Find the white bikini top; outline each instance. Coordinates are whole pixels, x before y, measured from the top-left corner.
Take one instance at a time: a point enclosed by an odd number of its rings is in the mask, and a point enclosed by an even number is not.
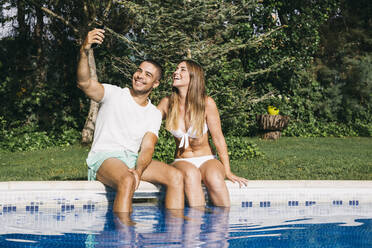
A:
[[[192,131],[193,127],[191,126],[190,126],[186,133],[180,130],[181,129],[175,130],[170,130],[171,134],[176,137],[176,138],[181,139],[179,146],[179,148],[183,148],[181,147],[187,148],[189,145],[189,137],[192,138],[197,138],[196,133]],[[206,123],[204,123],[203,132],[204,135],[208,130],[208,127]]]

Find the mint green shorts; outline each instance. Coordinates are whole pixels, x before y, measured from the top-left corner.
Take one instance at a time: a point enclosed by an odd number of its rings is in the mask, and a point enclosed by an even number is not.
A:
[[[86,161],[88,168],[88,180],[91,181],[96,180],[96,174],[102,164],[106,159],[111,158],[116,158],[124,162],[128,167],[129,168],[133,168],[135,167],[138,156],[138,154],[130,151],[108,151],[106,152],[95,152],[89,155]]]

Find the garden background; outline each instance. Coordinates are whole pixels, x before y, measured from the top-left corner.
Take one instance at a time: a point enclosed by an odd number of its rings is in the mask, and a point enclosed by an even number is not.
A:
[[[179,59],[191,58],[199,62],[206,72],[208,94],[214,98],[219,108],[222,122],[222,127],[228,143],[231,160],[246,160],[250,158],[264,156],[256,144],[262,141],[250,138],[259,134],[256,115],[266,113],[268,104],[280,109],[280,114],[290,116],[289,126],[283,132],[283,136],[304,138],[315,137],[372,137],[372,2],[368,0],[287,0],[283,1],[265,0],[246,1],[172,0],[97,1],[93,0],[72,1],[50,0],[0,0],[1,39],[0,44],[0,153],[3,167],[9,163],[3,158],[24,152],[56,147],[71,149],[87,149],[80,145],[82,132],[92,103],[76,86],[76,70],[80,45],[87,32],[101,23],[105,24],[106,38],[104,44],[94,50],[97,74],[100,82],[109,83],[125,87],[131,85],[131,76],[137,64],[147,57],[161,62],[165,71],[161,86],[152,92],[151,100],[155,105],[163,97],[171,92],[171,75]],[[162,129],[154,158],[166,161],[172,160],[174,148],[173,140],[166,131]],[[356,141],[367,149],[371,148],[371,138]],[[370,155],[366,152],[361,158],[369,158],[366,165],[372,166]],[[369,174],[372,178],[372,172],[368,169],[360,174]]]

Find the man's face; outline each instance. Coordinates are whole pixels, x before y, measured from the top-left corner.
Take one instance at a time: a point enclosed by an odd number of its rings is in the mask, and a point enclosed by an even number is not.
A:
[[[133,91],[138,94],[145,94],[150,93],[152,89],[157,87],[159,84],[159,72],[156,67],[152,64],[148,62],[144,61],[145,62],[142,62],[133,75],[132,81]]]

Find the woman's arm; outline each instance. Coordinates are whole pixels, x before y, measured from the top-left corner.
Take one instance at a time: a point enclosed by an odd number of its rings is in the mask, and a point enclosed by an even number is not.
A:
[[[206,103],[206,118],[208,127],[214,144],[217,150],[221,162],[224,166],[226,177],[233,182],[238,182],[240,186],[247,185],[248,180],[244,178],[239,177],[233,174],[231,171],[229,159],[227,146],[221,127],[221,123],[219,113],[215,101],[210,97],[208,97]]]
[[[165,119],[168,112],[169,102],[169,97],[167,96],[168,97],[164,97],[157,106],[158,109],[160,110],[162,114],[162,118]]]

